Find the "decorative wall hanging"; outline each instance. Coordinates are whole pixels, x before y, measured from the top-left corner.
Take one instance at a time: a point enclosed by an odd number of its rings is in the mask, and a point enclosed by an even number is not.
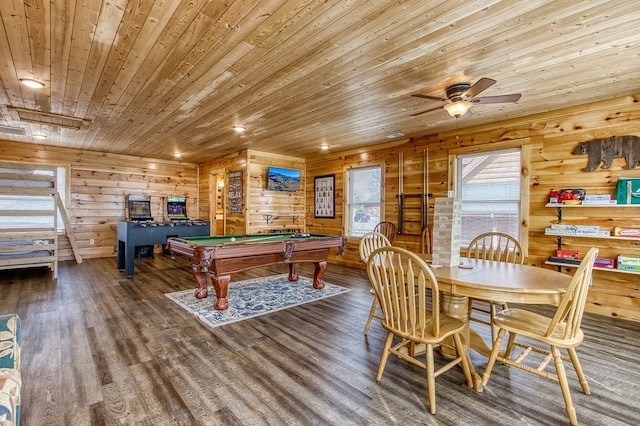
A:
[[[314,183],[315,205],[315,210],[314,217],[319,218],[335,218],[335,175],[329,175],[325,176],[321,176],[315,177]]]
[[[233,172],[228,172],[228,213],[242,213],[243,190],[243,186],[242,171],[237,171]]]
[[[633,169],[640,164],[640,137],[632,135],[625,135],[593,140],[585,142],[581,142],[572,152],[573,155],[583,155],[587,154],[589,157],[587,167],[580,169],[585,172],[590,172],[595,170],[603,163],[602,168],[608,169],[615,158],[625,158],[626,162],[624,169]]]

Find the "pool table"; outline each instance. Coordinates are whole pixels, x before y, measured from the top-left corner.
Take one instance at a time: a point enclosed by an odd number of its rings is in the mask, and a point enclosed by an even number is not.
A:
[[[195,292],[195,298],[204,298],[208,296],[206,273],[211,273],[211,281],[216,293],[214,308],[218,310],[226,310],[229,304],[227,296],[230,274],[251,268],[285,262],[289,265],[289,281],[298,281],[298,262],[312,262],[315,266],[313,281],[313,288],[320,289],[324,287],[322,276],[327,265],[327,259],[330,249],[336,247],[339,255],[343,254],[346,243],[346,237],[333,235],[280,233],[278,234],[265,234],[179,238],[169,238],[167,248],[174,254],[181,254],[190,257],[193,275],[198,286]]]

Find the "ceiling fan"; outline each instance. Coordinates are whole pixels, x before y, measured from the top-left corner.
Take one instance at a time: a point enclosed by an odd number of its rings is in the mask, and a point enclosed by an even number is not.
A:
[[[445,102],[444,109],[452,116],[458,118],[465,115],[474,104],[486,104],[497,103],[516,102],[521,98],[521,94],[500,95],[496,96],[476,97],[476,96],[496,83],[496,80],[488,78],[482,78],[472,85],[465,83],[454,84],[446,88],[446,98],[442,98],[434,96],[422,94],[414,94],[411,96],[432,100]],[[430,109],[413,114],[410,116],[416,116],[440,109],[442,107],[438,106]]]

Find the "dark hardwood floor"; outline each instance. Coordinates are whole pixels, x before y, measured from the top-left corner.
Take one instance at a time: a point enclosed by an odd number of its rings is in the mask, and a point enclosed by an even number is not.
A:
[[[481,394],[465,386],[462,372],[457,368],[437,378],[437,415],[428,413],[425,373],[420,369],[394,358],[389,360],[381,384],[374,381],[384,334],[379,322],[374,322],[366,339],[362,334],[371,301],[368,279],[357,270],[329,264],[324,280],[353,289],[346,294],[213,329],[208,328],[163,295],[169,292],[195,287],[187,259],[160,256],[136,261],[136,274],[130,280],[117,270],[115,258],[87,260],[83,263],[61,262],[58,282],[51,281],[47,270],[0,271],[0,313],[19,313],[23,325],[22,425],[191,425],[408,425],[560,425],[569,424],[558,384],[497,364],[487,388]],[[584,321],[585,342],[578,350],[592,395],[583,395],[572,368],[567,368],[579,422],[585,425],[640,424],[640,324],[587,314]],[[285,264],[234,274],[232,281],[287,271]],[[474,366],[482,373],[487,359],[472,353]],[[312,276],[312,267],[304,264],[301,275]]]

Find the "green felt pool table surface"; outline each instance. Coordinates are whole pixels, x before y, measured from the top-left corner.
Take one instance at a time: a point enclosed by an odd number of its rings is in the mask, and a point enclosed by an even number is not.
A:
[[[297,234],[289,233],[280,233],[276,234],[261,234],[239,235],[212,236],[206,237],[191,237],[177,238],[178,240],[195,245],[202,246],[218,246],[232,243],[239,244],[247,243],[246,244],[265,242],[279,242],[292,240],[297,241],[309,239],[328,238],[335,238],[335,235],[311,234],[303,234],[309,236],[301,237],[296,237]]]

